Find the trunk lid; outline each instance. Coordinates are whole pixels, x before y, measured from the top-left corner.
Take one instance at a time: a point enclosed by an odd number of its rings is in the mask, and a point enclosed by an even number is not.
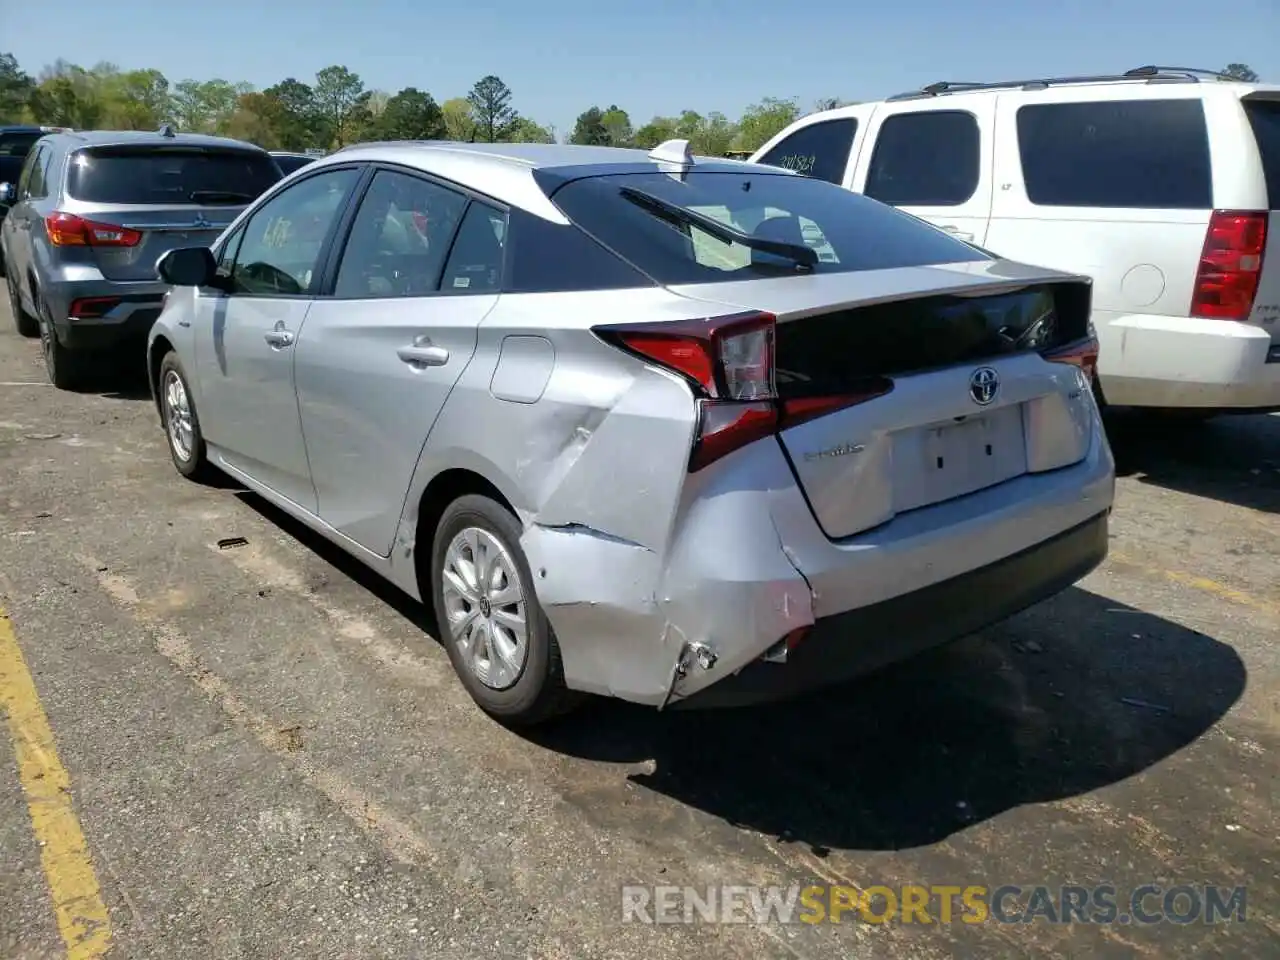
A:
[[[1265,245],[1258,285],[1249,319],[1269,332],[1273,346],[1273,359],[1280,363],[1280,354],[1275,345],[1280,344],[1280,90],[1254,91],[1241,99],[1256,143],[1266,185],[1268,219]]]
[[[126,245],[94,245],[89,248],[97,266],[107,280],[156,280],[155,263],[165,252],[178,247],[210,245],[244,208],[281,176],[266,152],[203,146],[131,145],[124,147],[99,147],[80,151],[69,167],[65,211],[96,223],[116,225],[140,234],[137,242]]]
[[[779,399],[875,393],[889,380],[888,392],[785,429],[778,436],[823,531],[833,539],[854,535],[912,510],[950,500],[1033,473],[1066,467],[1086,457],[1092,437],[1092,399],[1080,367],[1045,360],[1045,355],[1089,336],[1090,280],[1007,262],[983,262],[842,274],[831,274],[673,287],[675,293],[744,310],[765,310],[777,317],[775,351]]]

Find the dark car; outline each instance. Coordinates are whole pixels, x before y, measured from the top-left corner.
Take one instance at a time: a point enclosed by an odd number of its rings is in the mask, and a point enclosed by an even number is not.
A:
[[[316,156],[285,151],[272,151],[271,155],[285,176],[287,176],[318,159]]]
[[[64,132],[66,128],[28,125],[8,125],[0,127],[0,182],[16,183],[19,173],[28,154],[36,142],[44,135],[55,132]],[[0,221],[7,213],[9,204],[0,203]]]

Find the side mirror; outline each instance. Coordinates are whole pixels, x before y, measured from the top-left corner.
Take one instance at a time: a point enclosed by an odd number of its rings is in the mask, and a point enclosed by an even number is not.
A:
[[[12,205],[15,195],[14,184],[6,182],[0,184],[0,204],[6,205]]]
[[[170,250],[158,259],[156,266],[157,274],[162,281],[175,286],[192,287],[210,286],[215,278],[217,264],[209,247],[190,247]]]

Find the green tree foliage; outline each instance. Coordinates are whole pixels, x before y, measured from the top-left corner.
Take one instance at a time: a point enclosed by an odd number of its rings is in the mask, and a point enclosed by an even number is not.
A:
[[[311,82],[290,76],[264,89],[222,78],[171,80],[155,69],[125,69],[108,62],[85,67],[59,60],[33,76],[24,71],[13,54],[0,52],[0,122],[34,122],[84,129],[153,129],[168,121],[184,131],[234,136],[271,149],[298,151],[315,148],[332,149],[363,140],[440,139],[459,141],[553,143],[557,133],[516,111],[512,90],[496,75],[483,76],[465,95],[438,100],[420,86],[408,86],[394,93],[368,89],[359,75],[339,63],[320,70]],[[687,110],[638,123],[620,104],[594,105],[580,113],[567,139],[573,143],[650,149],[669,139],[688,139],[697,155],[720,156],[731,150],[754,150],[802,113],[795,100],[765,98],[732,121],[724,113]],[[1230,64],[1226,72],[1243,79],[1257,79],[1245,64]],[[818,100],[815,109],[829,109],[842,103],[836,98]]]
[[[511,106],[512,92],[501,79],[493,75],[487,75],[475,84],[467,97],[475,124],[475,134],[477,139],[484,142],[498,142],[507,139],[518,119],[518,112]]]
[[[371,139],[386,140],[408,140],[441,139],[445,138],[445,123],[441,108],[430,95],[413,87],[409,87],[388,98],[381,110],[373,116],[366,132]]]
[[[1222,72],[1227,76],[1233,79],[1246,82],[1257,82],[1261,77],[1247,65],[1242,63],[1231,63],[1226,66]]]

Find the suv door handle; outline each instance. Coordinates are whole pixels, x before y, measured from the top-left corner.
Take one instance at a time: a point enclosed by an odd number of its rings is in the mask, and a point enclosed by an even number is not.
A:
[[[445,348],[433,345],[427,336],[416,337],[413,345],[398,348],[397,355],[402,361],[414,367],[442,366],[449,360],[449,351]]]
[[[277,324],[274,329],[265,333],[264,336],[265,341],[274,349],[279,349],[291,345],[294,341],[295,337],[292,332],[284,328],[283,322]]]

